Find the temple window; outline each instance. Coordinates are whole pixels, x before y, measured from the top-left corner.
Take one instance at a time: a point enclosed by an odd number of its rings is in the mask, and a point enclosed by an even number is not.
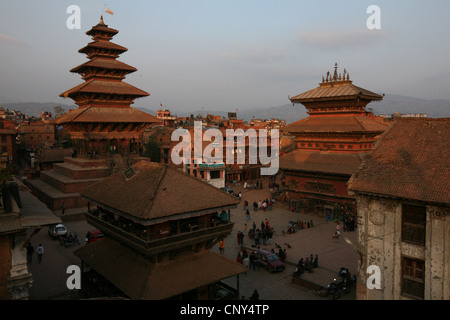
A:
[[[425,237],[426,215],[426,206],[418,206],[403,204],[402,207],[402,241],[405,242],[418,245],[425,245]]]
[[[414,298],[423,299],[424,297],[424,286],[425,288],[424,279],[424,261],[407,257],[402,257],[402,268],[401,291],[402,295],[409,296]]]

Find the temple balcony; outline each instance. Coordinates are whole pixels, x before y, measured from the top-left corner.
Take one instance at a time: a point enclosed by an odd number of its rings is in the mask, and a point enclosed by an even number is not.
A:
[[[231,233],[234,223],[227,222],[222,221],[218,216],[214,217],[208,215],[208,223],[192,223],[180,227],[180,223],[184,220],[172,221],[171,223],[177,223],[179,227],[171,228],[161,228],[161,224],[156,225],[144,226],[140,225],[129,220],[122,219],[116,220],[113,214],[106,214],[97,209],[86,213],[86,217],[87,223],[97,228],[107,235],[113,238],[147,256],[151,256],[166,252],[174,251],[191,246],[195,247],[200,245],[211,248],[214,244]]]

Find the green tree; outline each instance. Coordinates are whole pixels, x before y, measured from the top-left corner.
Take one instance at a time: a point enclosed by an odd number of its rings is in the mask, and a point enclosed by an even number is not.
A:
[[[150,158],[152,162],[158,162],[158,164],[161,160],[161,153],[160,149],[161,145],[154,139],[151,138],[144,146],[145,146],[145,149],[144,156]]]

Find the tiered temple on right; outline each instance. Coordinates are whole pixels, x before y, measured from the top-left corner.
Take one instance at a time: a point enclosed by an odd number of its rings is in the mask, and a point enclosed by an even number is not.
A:
[[[286,189],[289,199],[291,208],[295,210],[318,211],[323,214],[356,214],[356,209],[355,199],[347,194],[347,182],[352,174],[356,171],[363,158],[373,147],[379,136],[384,132],[387,126],[380,117],[376,117],[365,109],[369,102],[382,100],[382,96],[365,89],[355,86],[352,82],[346,70],[342,74],[338,74],[337,63],[333,74],[328,72],[318,87],[290,98],[292,103],[301,103],[307,108],[309,116],[285,127],[284,131],[295,136],[297,150],[280,158],[280,168],[286,176]]]

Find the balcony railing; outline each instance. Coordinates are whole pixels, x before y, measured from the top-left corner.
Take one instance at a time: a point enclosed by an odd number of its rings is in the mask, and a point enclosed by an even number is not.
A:
[[[163,238],[150,240],[148,241],[130,232],[124,230],[118,226],[105,221],[91,213],[86,213],[87,222],[100,230],[104,233],[116,239],[122,243],[127,244],[137,250],[146,255],[152,255],[164,251],[168,251],[203,242],[228,235],[232,230],[234,223],[222,223],[218,225],[187,232],[180,233],[168,236]]]

